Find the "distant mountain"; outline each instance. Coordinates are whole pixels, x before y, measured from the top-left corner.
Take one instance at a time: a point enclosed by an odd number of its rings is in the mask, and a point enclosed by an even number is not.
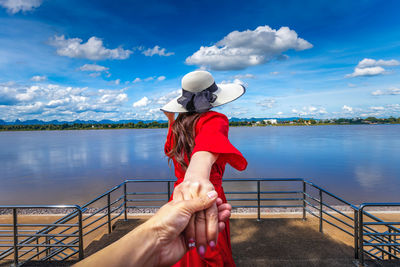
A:
[[[50,121],[35,120],[30,120],[22,121],[17,119],[16,121],[12,122],[7,122],[3,120],[0,119],[0,125],[47,125],[51,124],[55,125],[66,124],[114,124],[135,123],[141,122],[145,123],[148,123],[156,121],[160,123],[164,123],[168,121],[162,120],[118,120],[120,121],[106,120],[97,121],[91,120],[85,121],[85,120],[63,121],[54,120]]]

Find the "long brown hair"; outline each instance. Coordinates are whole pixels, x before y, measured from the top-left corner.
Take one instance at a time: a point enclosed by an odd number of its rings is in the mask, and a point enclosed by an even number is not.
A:
[[[188,166],[185,160],[185,154],[189,159],[195,145],[195,129],[196,123],[200,117],[201,113],[192,112],[190,113],[180,113],[177,117],[171,129],[174,137],[173,148],[167,153],[169,163],[173,157],[179,163],[184,170],[186,170]]]

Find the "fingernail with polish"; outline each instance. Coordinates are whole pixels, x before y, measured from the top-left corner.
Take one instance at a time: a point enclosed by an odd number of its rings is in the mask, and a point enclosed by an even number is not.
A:
[[[218,195],[216,191],[213,190],[213,191],[208,192],[207,194],[210,199],[217,197],[217,195]]]
[[[216,245],[214,241],[210,241],[209,244],[210,247],[213,251],[215,249]]]
[[[201,257],[204,257],[205,253],[205,247],[204,246],[200,246],[198,249],[198,252]]]

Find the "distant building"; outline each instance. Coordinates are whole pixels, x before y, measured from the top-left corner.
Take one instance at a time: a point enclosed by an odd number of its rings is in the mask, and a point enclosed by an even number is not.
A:
[[[277,119],[268,119],[263,121],[266,123],[267,124],[277,124]]]

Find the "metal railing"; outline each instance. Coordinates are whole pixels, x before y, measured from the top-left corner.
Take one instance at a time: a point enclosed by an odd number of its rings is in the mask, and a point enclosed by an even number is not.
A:
[[[0,240],[0,260],[13,260],[16,267],[30,260],[58,260],[83,259],[84,238],[90,235],[97,235],[102,231],[112,232],[112,225],[115,220],[122,217],[127,220],[129,213],[142,213],[149,210],[154,211],[168,201],[172,195],[174,179],[135,179],[125,181],[109,190],[81,207],[75,205],[69,206],[0,206],[0,210],[7,209],[13,214],[13,223],[0,226],[6,229],[0,231],[0,237],[13,238]],[[234,209],[247,208],[253,208],[257,214],[257,220],[261,220],[262,213],[267,212],[271,209],[282,210],[292,209],[302,214],[302,219],[306,220],[307,213],[319,219],[319,231],[323,232],[325,224],[335,227],[352,238],[354,242],[354,258],[364,264],[364,253],[370,258],[381,260],[392,259],[399,259],[400,248],[399,243],[400,231],[396,222],[386,222],[365,211],[364,208],[374,206],[398,206],[400,203],[366,203],[358,207],[314,184],[301,178],[248,178],[244,179],[224,179],[224,187],[228,188],[225,192],[227,199]],[[18,222],[18,209],[27,209],[30,208],[69,208],[74,210],[52,224],[25,224],[34,227],[36,231],[23,233],[19,229],[24,226]],[[384,226],[388,230],[373,229],[373,225],[380,227]],[[372,222],[366,222],[364,217],[368,217]],[[370,237],[365,241],[364,237]],[[376,254],[381,251],[381,255]]]
[[[360,226],[359,237],[358,239],[361,253],[360,258],[361,265],[365,263],[364,254],[371,258],[379,261],[388,260],[400,260],[400,217],[397,221],[391,222],[385,221],[364,210],[370,207],[389,207],[400,206],[400,203],[364,203],[360,205],[359,214],[359,222]]]
[[[77,254],[79,255],[79,259],[83,259],[82,213],[82,209],[77,205],[16,205],[14,206],[0,206],[0,210],[4,210],[3,214],[11,215],[11,223],[0,224],[0,259],[9,260],[14,261],[14,266],[18,266],[31,260],[43,260],[55,249],[62,247],[66,250],[65,254],[71,256]],[[50,210],[55,209],[72,209],[77,215],[76,220],[67,224],[65,220],[58,220],[52,223],[25,223],[20,220],[21,216],[20,212],[27,209],[33,209],[37,210],[42,209]],[[71,229],[74,231],[64,231],[61,233],[56,232],[61,228],[66,229]],[[39,230],[38,227],[46,227]]]

